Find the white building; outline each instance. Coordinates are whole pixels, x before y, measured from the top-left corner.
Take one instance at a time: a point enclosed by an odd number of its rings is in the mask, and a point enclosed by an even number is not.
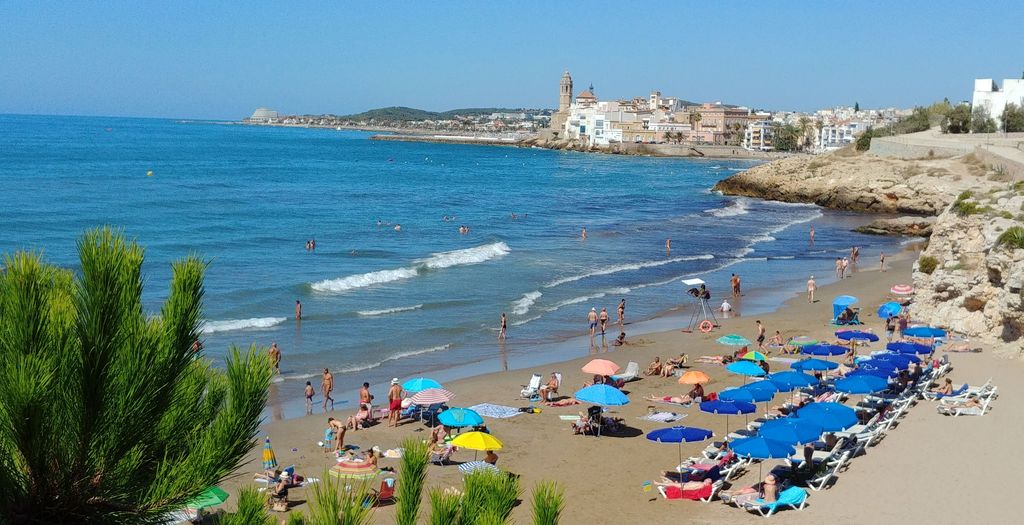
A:
[[[276,122],[279,117],[276,111],[261,107],[256,109],[254,113],[245,121],[257,123],[267,123]]]
[[[855,136],[865,130],[866,126],[861,122],[849,122],[849,123],[833,125],[825,125],[821,128],[818,139],[818,146],[820,151],[830,151],[839,149],[855,141]]]
[[[972,108],[984,107],[1001,128],[1002,124],[1001,119],[1004,108],[1010,102],[1024,107],[1024,79],[1004,79],[1002,89],[991,79],[976,79],[973,93]]]
[[[769,151],[773,149],[773,130],[774,122],[769,120],[752,121],[745,129],[744,136],[743,147],[748,150],[757,151]]]

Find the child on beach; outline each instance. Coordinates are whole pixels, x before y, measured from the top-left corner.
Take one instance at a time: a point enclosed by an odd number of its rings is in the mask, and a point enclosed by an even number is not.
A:
[[[306,383],[304,395],[305,395],[305,402],[306,410],[307,414],[312,414],[313,408],[313,397],[315,393],[310,381],[307,381]]]

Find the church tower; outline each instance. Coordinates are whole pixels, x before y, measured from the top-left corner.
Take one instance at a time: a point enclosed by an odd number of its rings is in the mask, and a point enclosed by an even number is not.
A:
[[[567,112],[572,102],[573,94],[573,82],[570,74],[568,70],[566,70],[561,79],[560,83],[559,112]]]

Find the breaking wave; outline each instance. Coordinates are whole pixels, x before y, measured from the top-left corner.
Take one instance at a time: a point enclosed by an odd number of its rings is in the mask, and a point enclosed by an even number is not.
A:
[[[513,303],[511,311],[514,315],[523,315],[527,313],[532,305],[542,296],[542,292],[538,291],[534,291],[525,294],[522,298]]]
[[[263,318],[255,318],[231,320],[207,321],[202,325],[202,333],[207,334],[219,332],[236,331],[256,329],[267,329],[287,321],[287,317],[265,317]]]
[[[687,261],[698,260],[705,260],[714,258],[713,254],[702,254],[702,255],[679,257],[660,260],[626,264],[613,266],[573,276],[558,279],[545,285],[545,288],[552,288],[564,284],[592,277],[612,274],[624,271],[630,271]]]
[[[412,306],[389,308],[390,309],[370,310],[358,311],[357,314],[361,316],[378,316],[410,311],[421,309],[424,304],[418,304]]]

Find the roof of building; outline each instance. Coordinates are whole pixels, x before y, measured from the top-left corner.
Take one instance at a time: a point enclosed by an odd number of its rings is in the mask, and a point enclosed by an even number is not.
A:
[[[582,98],[589,99],[596,99],[596,96],[588,89],[579,94],[576,98],[578,99]]]

